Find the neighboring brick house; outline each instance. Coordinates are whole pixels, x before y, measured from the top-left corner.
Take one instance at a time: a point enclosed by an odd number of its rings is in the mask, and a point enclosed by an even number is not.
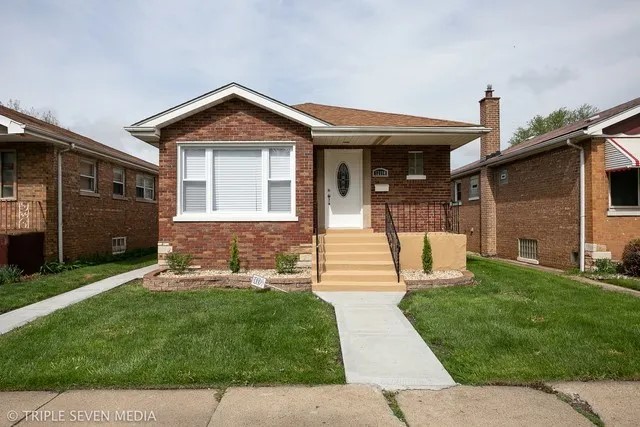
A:
[[[236,235],[244,268],[274,268],[276,253],[297,251],[310,261],[314,231],[353,230],[342,237],[357,239],[357,230],[373,232],[372,240],[385,231],[386,207],[391,211],[398,232],[450,231],[454,228],[449,197],[450,151],[475,139],[490,130],[480,126],[466,123],[308,103],[290,106],[237,84],[232,83],[124,128],[135,137],[159,147],[160,158],[159,203],[159,258],[172,251],[193,254],[197,265],[210,268],[227,268],[229,256],[229,242]],[[370,248],[372,256],[390,257],[386,239]],[[383,266],[372,260],[354,260],[350,267]],[[331,278],[329,255],[323,252],[327,257],[326,279]],[[336,267],[337,275],[348,267]],[[378,278],[386,280],[386,272]]]
[[[138,248],[153,247],[157,241],[157,215],[156,188],[157,166],[70,131],[0,105],[0,249],[0,263],[18,264],[28,271],[34,271],[45,260],[72,260],[97,254],[112,253]]]
[[[496,256],[561,268],[590,268],[597,258],[620,259],[625,243],[640,236],[640,97],[596,114],[592,117],[531,139],[500,152],[499,132],[492,131],[481,138],[481,160],[452,171],[452,190],[454,202],[460,205],[460,231],[467,235],[469,250],[491,256]],[[494,97],[491,90],[480,103],[487,118],[481,124],[499,130],[499,98]]]

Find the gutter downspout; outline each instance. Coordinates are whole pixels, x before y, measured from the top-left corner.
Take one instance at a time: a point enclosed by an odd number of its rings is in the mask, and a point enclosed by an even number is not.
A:
[[[572,143],[569,137],[566,142],[568,146],[578,149],[580,152],[580,171],[579,175],[580,195],[580,232],[579,255],[579,265],[581,273],[585,271],[585,245],[586,235],[585,231],[586,227],[585,200],[585,162],[584,147]]]
[[[58,244],[58,262],[64,262],[63,245],[63,211],[62,207],[63,199],[62,195],[63,191],[62,184],[62,154],[75,148],[75,144],[69,144],[69,148],[58,150],[57,157],[57,222]]]

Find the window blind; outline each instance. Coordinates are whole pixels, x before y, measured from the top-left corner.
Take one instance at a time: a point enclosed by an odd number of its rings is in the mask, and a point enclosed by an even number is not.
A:
[[[248,212],[257,212],[262,210],[262,150],[213,150],[213,211]]]
[[[278,149],[269,149],[269,169],[268,210],[271,212],[290,212],[291,208],[291,174],[290,149]]]

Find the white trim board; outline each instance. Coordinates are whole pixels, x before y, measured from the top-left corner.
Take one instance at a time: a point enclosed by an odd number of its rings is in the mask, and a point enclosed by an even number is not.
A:
[[[234,98],[238,98],[264,109],[309,127],[324,127],[330,125],[325,122],[296,109],[236,83],[231,83],[220,88],[143,120],[124,128],[134,136],[146,142],[155,143],[159,141],[160,130],[164,127],[204,110]]]

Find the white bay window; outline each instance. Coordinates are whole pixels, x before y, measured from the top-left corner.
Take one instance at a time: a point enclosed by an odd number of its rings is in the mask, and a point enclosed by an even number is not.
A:
[[[174,220],[179,221],[289,221],[298,220],[295,216],[295,153],[293,145],[255,146],[243,143],[232,146],[214,144],[204,145],[184,144],[179,147],[180,168],[179,196],[178,213]]]

